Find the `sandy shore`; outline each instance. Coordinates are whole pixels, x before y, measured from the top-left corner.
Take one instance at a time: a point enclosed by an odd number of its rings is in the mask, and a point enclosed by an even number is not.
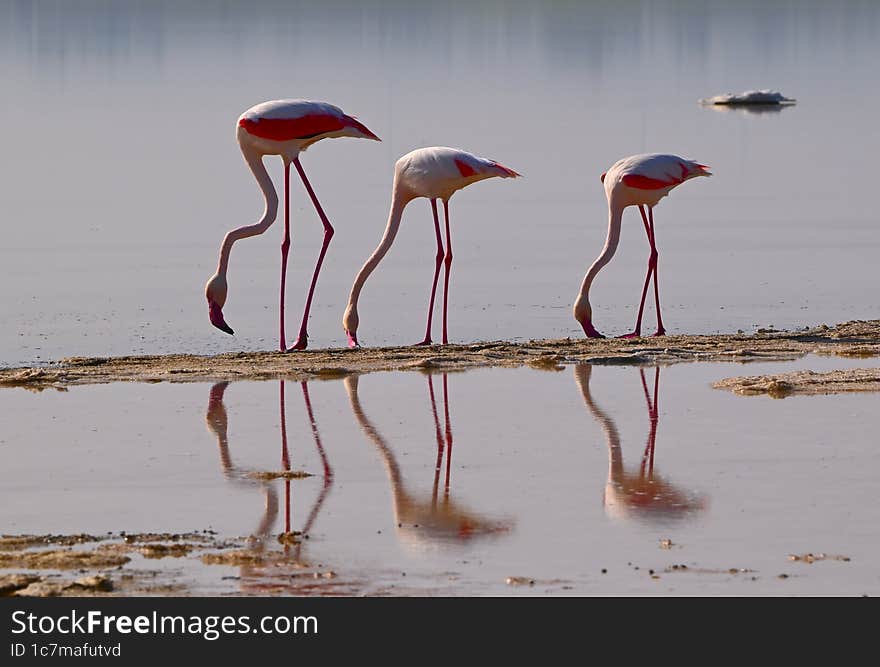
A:
[[[240,567],[239,576],[226,576],[230,581],[226,594],[282,594],[357,595],[361,591],[356,583],[324,567],[316,566],[301,558],[299,544],[303,536],[298,533],[282,533],[276,536],[221,538],[208,530],[188,533],[108,533],[98,536],[81,533],[70,535],[0,535],[0,596],[45,597],[194,595],[192,587],[200,584],[192,579],[207,566]],[[157,566],[161,560],[175,561],[176,566],[170,569]]]
[[[714,388],[730,390],[737,394],[745,396],[766,394],[774,398],[782,398],[792,395],[818,395],[851,392],[880,391],[880,368],[852,369],[818,373],[810,370],[770,375],[732,377],[714,383]]]
[[[309,350],[298,352],[243,352],[213,356],[177,355],[63,359],[43,367],[0,369],[0,387],[20,387],[33,390],[122,381],[153,382],[192,382],[283,379],[298,380],[336,378],[350,374],[397,370],[461,370],[477,367],[516,367],[525,365],[548,370],[559,370],[566,364],[578,363],[638,365],[704,361],[784,361],[812,353],[853,357],[874,357],[880,355],[880,320],[846,322],[833,327],[823,326],[792,332],[761,330],[754,334],[675,336],[635,339],[575,339],[541,340],[519,343],[499,341],[463,345]],[[867,382],[861,390],[880,389],[877,373],[863,378]],[[760,383],[752,382],[752,391],[743,393],[756,393]],[[832,380],[839,385],[842,380],[841,371]],[[816,386],[815,377],[808,384]]]

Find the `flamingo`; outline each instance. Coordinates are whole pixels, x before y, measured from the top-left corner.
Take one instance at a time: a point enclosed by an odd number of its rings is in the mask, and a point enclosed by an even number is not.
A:
[[[287,99],[264,102],[251,108],[241,114],[237,124],[237,138],[245,160],[254,174],[265,200],[265,210],[259,222],[234,229],[226,234],[221,247],[217,271],[208,282],[205,289],[211,323],[224,332],[234,334],[233,330],[225,321],[222,310],[227,298],[227,269],[232,246],[238,240],[264,233],[276,219],[278,197],[262,160],[264,155],[279,155],[284,163],[285,227],[281,250],[280,307],[280,350],[287,351],[285,339],[285,288],[287,261],[290,242],[289,207],[289,185],[290,163],[295,166],[323,224],[324,230],[323,244],[317,260],[298,337],[291,349],[301,350],[307,347],[307,325],[313,296],[322,263],[334,231],[318,200],[300,162],[299,154],[321,139],[343,137],[365,138],[380,141],[378,137],[353,116],[346,115],[340,108],[324,102]]]
[[[400,539],[408,546],[424,549],[435,546],[449,546],[466,543],[476,537],[497,536],[509,532],[513,523],[506,519],[493,519],[471,510],[450,498],[450,484],[452,445],[452,430],[449,409],[447,374],[442,375],[445,428],[441,428],[434,391],[433,376],[427,373],[430,402],[433,417],[437,451],[432,491],[429,500],[426,495],[410,491],[405,481],[398,460],[390,446],[364,411],[359,395],[359,379],[357,375],[345,376],[344,383],[353,413],[365,435],[376,447],[384,463],[391,487],[395,521]],[[442,500],[438,499],[441,469],[445,452],[446,459],[444,490]]]
[[[604,337],[595,328],[592,322],[592,311],[589,299],[589,292],[596,275],[612,259],[619,243],[622,215],[625,208],[638,205],[650,246],[647,272],[634,331],[621,337],[632,338],[641,337],[641,322],[649,283],[653,274],[658,328],[654,336],[661,336],[665,334],[660,308],[657,278],[657,263],[658,253],[654,228],[653,207],[676,187],[687,180],[701,176],[711,176],[707,166],[674,155],[664,154],[643,154],[628,157],[620,160],[601,176],[608,202],[609,218],[607,237],[603,250],[587,271],[578,297],[573,308],[575,318],[581,325],[587,337],[596,338]]]
[[[650,424],[645,450],[637,473],[625,468],[620,435],[615,422],[594,400],[590,387],[592,366],[588,364],[579,364],[574,367],[575,380],[580,390],[586,406],[605,432],[609,454],[609,470],[603,501],[607,515],[617,519],[639,519],[654,523],[669,523],[690,517],[707,506],[707,502],[703,494],[695,493],[671,482],[654,470],[655,445],[659,420],[659,392],[660,366],[655,367],[653,390],[653,401],[649,392],[644,367],[639,369]]]
[[[473,183],[493,177],[514,178],[521,175],[497,162],[457,149],[445,147],[429,147],[415,150],[401,157],[395,166],[390,212],[385,232],[378,246],[359,271],[353,284],[343,322],[350,347],[358,347],[357,332],[359,321],[357,305],[361,290],[366,280],[389,250],[398,231],[404,209],[409,202],[418,197],[428,198],[431,204],[437,243],[436,262],[429,303],[425,339],[416,345],[432,345],[431,326],[435,296],[441,264],[445,264],[442,342],[448,344],[447,318],[448,292],[452,255],[449,219],[449,200],[455,192]],[[444,254],[437,208],[438,198],[443,201],[446,237],[446,250]]]
[[[333,485],[333,471],[328,460],[313,411],[306,380],[300,383],[313,438],[323,466],[323,485],[300,531],[293,531],[291,519],[291,479],[284,476],[284,532],[276,537],[283,546],[282,554],[267,549],[271,530],[277,519],[279,511],[278,495],[271,481],[263,479],[264,472],[244,469],[234,463],[230,451],[228,435],[228,415],[224,403],[224,394],[230,382],[217,382],[211,387],[205,421],[208,428],[217,438],[222,469],[227,479],[236,484],[262,488],[265,492],[265,510],[252,539],[250,550],[251,559],[246,559],[241,563],[242,585],[244,592],[279,591],[278,579],[290,580],[290,585],[283,584],[284,590],[303,592],[303,588],[287,570],[280,567],[289,563],[298,568],[311,566],[302,557],[303,537],[307,537]],[[284,380],[279,380],[279,404],[282,467],[284,472],[291,472],[290,454],[288,447]],[[289,548],[294,545],[293,554]],[[306,590],[312,587],[306,584]],[[268,574],[270,581],[265,581]]]

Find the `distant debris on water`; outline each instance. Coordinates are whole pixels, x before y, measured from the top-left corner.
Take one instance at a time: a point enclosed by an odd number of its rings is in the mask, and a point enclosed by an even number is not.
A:
[[[788,558],[790,561],[801,562],[811,564],[817,561],[828,560],[832,560],[846,562],[850,562],[851,560],[850,556],[838,555],[831,555],[823,553],[818,553],[816,554],[810,553],[804,554],[789,554]]]
[[[700,100],[700,104],[707,105],[736,106],[765,105],[792,105],[796,103],[795,99],[785,97],[781,92],[768,89],[755,90],[738,93],[727,93]]]
[[[512,586],[534,586],[536,582],[532,578],[520,576],[510,576],[506,578],[506,584]]]

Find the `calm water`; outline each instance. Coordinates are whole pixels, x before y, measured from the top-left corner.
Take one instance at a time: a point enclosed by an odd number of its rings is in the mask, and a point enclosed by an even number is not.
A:
[[[333,381],[206,384],[127,384],[72,388],[69,392],[5,390],[2,400],[20,419],[6,423],[0,441],[5,503],[0,506],[3,533],[79,533],[216,530],[221,538],[262,534],[277,551],[276,534],[299,529],[309,533],[296,557],[338,573],[325,587],[351,582],[354,592],[431,592],[443,594],[573,593],[878,594],[876,471],[878,465],[876,397],[870,394],[809,398],[744,398],[709,388],[710,381],[740,373],[857,366],[857,362],[818,358],[777,365],[692,364],[660,368],[577,366],[560,372],[491,369],[448,374],[380,373]],[[291,570],[245,572],[225,566],[205,566],[193,557],[133,563],[126,568],[163,568],[197,594],[251,592],[263,585],[289,585]],[[247,473],[289,468],[315,474],[306,480],[258,482]],[[850,562],[791,563],[788,554],[805,552],[845,555]],[[536,579],[535,587],[515,588],[504,583],[509,575]],[[689,572],[663,572],[684,563]],[[730,567],[753,572],[729,574]]]
[[[874,192],[878,150],[876,64],[880,59],[880,5],[874,2],[402,3],[78,3],[6,1],[0,8],[0,121],[6,129],[0,171],[3,238],[0,244],[0,364],[17,364],[67,356],[272,348],[276,345],[280,226],[235,246],[226,317],[239,334],[228,338],[208,324],[203,292],[226,230],[258,219],[262,200],[234,139],[234,121],[245,108],[269,98],[302,97],[330,100],[357,115],[384,140],[381,144],[352,140],[326,141],[307,152],[303,161],[337,231],[324,266],[309,330],[314,347],[344,344],[340,321],[351,280],[385,227],[392,163],[403,153],[423,145],[451,144],[500,160],[525,174],[524,180],[483,182],[457,195],[452,206],[454,261],[450,331],[454,341],[577,335],[569,309],[582,276],[604,241],[606,210],[599,175],[619,157],[642,151],[672,151],[711,165],[717,176],[681,187],[656,210],[666,324],[672,332],[707,332],[770,325],[789,327],[877,315],[876,260],[880,247]],[[360,335],[365,344],[405,343],[421,339],[434,250],[429,205],[419,200],[410,205],[398,242],[363,292]],[[637,216],[629,212],[619,254],[595,283],[596,325],[618,334],[632,328],[648,248]],[[293,183],[294,250],[289,279],[289,331],[295,331],[320,240],[321,226],[299,183]],[[701,96],[771,86],[800,101],[796,107],[762,115],[714,111],[697,106]],[[277,158],[268,165],[277,180],[281,170]]]

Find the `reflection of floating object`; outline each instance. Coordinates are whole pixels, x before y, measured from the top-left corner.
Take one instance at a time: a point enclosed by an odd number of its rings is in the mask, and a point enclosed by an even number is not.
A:
[[[792,105],[796,103],[795,99],[785,97],[780,92],[767,89],[762,90],[754,90],[736,94],[732,93],[728,93],[705,99],[700,99],[700,103],[704,105],[721,106],[755,106],[759,105],[778,106],[783,106]]]
[[[751,116],[755,115],[776,114],[794,106],[794,104],[775,104],[767,103],[765,104],[716,104],[704,105],[704,107],[715,112],[724,113],[733,113]]]

